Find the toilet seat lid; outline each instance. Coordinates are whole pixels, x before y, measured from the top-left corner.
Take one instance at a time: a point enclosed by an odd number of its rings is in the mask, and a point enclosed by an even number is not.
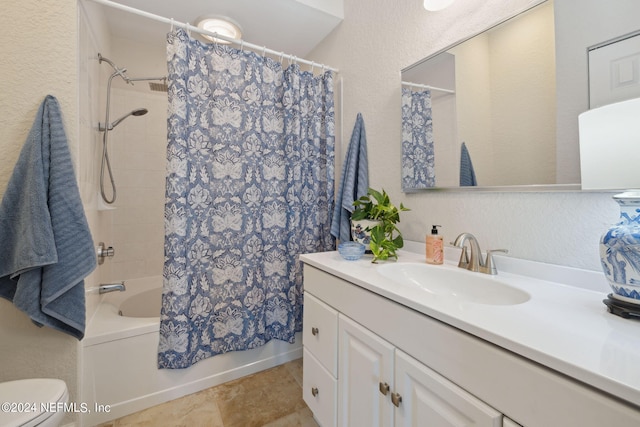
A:
[[[36,425],[53,415],[55,412],[42,412],[41,403],[52,404],[61,401],[66,402],[68,398],[66,383],[58,379],[47,379],[40,378],[36,379],[28,379],[5,382],[0,383],[0,402],[6,402],[14,407],[9,406],[10,411],[0,410],[0,425],[11,427]],[[52,405],[54,409],[56,405]]]

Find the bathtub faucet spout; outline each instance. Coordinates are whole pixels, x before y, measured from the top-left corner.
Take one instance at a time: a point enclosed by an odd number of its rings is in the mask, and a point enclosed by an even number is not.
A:
[[[105,284],[101,284],[99,287],[99,294],[107,293],[117,291],[125,291],[126,289],[124,281],[117,283]]]

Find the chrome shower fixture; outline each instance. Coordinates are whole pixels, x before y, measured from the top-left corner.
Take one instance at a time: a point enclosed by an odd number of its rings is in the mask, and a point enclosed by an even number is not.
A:
[[[120,68],[116,66],[114,62],[104,57],[98,52],[98,57],[99,63],[106,62],[114,69],[114,73],[111,77],[119,76],[128,84],[134,85],[133,81],[134,82],[141,81],[145,81],[160,80],[166,82],[167,78],[166,76],[160,77],[145,77],[131,78],[126,74],[127,70],[126,68]]]
[[[109,130],[109,131],[116,127],[121,122],[128,117],[132,115],[135,116],[140,116],[144,115],[149,111],[145,108],[138,108],[117,119],[111,123],[108,127],[105,126],[101,123],[99,123],[99,130],[102,131]]]
[[[126,74],[127,69],[125,68],[119,68],[110,60],[104,57],[99,53],[98,52],[98,57],[99,63],[106,62],[114,69],[114,74],[110,77],[115,77],[113,76],[118,75],[121,77],[128,83],[129,79]]]
[[[112,81],[114,77],[119,76],[128,84],[133,85],[134,81],[161,80],[166,82],[166,77],[151,77],[131,78],[126,75],[126,68],[119,68],[110,60],[98,53],[98,59],[100,63],[105,62],[109,64],[114,70],[107,82],[107,89],[105,118],[104,123],[98,123],[98,127],[99,131],[103,132],[102,155],[100,173],[100,190],[101,196],[105,203],[110,204],[114,203],[116,199],[116,187],[109,158],[108,149],[108,133],[112,130],[125,119],[130,116],[141,116],[149,111],[145,108],[139,108],[132,111],[112,122],[111,123],[109,118],[110,112],[110,94]],[[105,193],[105,175],[108,175],[111,188],[111,198]]]

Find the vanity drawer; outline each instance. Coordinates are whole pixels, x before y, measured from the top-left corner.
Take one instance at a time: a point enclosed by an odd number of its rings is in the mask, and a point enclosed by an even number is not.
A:
[[[315,356],[318,361],[325,367],[334,378],[337,377],[337,345],[338,315],[337,311],[305,291],[304,298],[303,341],[305,349]]]
[[[337,381],[305,347],[303,354],[303,399],[313,413],[320,426],[325,427],[335,426],[337,421]]]

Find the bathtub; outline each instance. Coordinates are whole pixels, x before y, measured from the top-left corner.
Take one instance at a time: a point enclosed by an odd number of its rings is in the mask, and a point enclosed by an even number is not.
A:
[[[159,336],[159,317],[162,276],[126,280],[126,291],[105,294],[93,317],[87,326],[85,336],[81,342],[80,385],[81,400],[92,410],[80,416],[81,426],[93,426],[174,399],[302,357],[302,335],[297,333],[295,345],[274,339],[258,349],[227,353],[203,360],[188,368],[179,370],[157,369],[157,348]],[[105,411],[95,411],[96,405]]]

